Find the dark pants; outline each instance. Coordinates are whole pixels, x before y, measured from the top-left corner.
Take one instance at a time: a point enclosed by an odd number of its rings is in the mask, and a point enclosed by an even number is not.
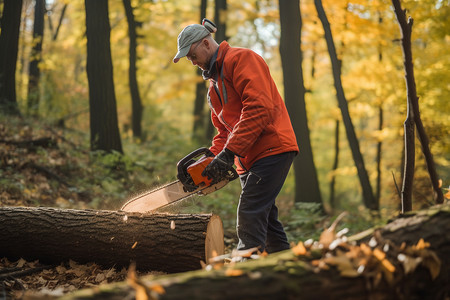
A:
[[[275,200],[283,185],[293,160],[296,154],[295,152],[288,152],[263,158],[255,162],[248,172],[240,176],[242,190],[237,211],[237,233],[239,240],[237,249],[241,250],[258,247],[261,252],[265,251],[271,253],[287,249],[290,247],[282,225],[278,218],[278,209],[275,204]]]

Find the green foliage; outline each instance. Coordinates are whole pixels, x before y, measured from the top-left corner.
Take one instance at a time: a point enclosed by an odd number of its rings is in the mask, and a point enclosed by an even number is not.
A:
[[[295,203],[289,215],[283,222],[290,241],[303,241],[311,238],[317,240],[322,230],[321,226],[326,218],[327,216],[322,205],[317,203]]]

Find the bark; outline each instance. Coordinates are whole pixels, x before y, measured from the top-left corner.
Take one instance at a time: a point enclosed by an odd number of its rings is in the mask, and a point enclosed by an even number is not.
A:
[[[375,198],[378,204],[376,205],[379,205],[381,197],[381,188],[382,168],[381,169],[382,161],[382,140],[380,139],[377,144],[376,166],[377,173],[376,190],[376,194]],[[378,110],[379,124],[378,129],[380,133],[383,129],[383,121],[384,123],[383,116],[383,107],[381,103]]]
[[[281,30],[280,43],[280,53],[282,62],[285,96],[285,100],[295,134],[301,149],[300,154],[294,159],[295,183],[296,190],[295,195],[295,202],[307,202],[322,203],[322,200],[315,166],[313,156],[308,125],[305,97],[305,90],[303,78],[302,64],[303,56],[301,49],[301,32],[302,22],[299,1],[279,1]]]
[[[226,34],[226,24],[227,16],[226,18],[227,10],[227,0],[215,0],[214,21],[217,27],[217,31],[215,34],[215,39],[219,44],[224,41],[228,40],[228,36]],[[214,137],[215,129],[211,121],[209,121],[206,131],[206,137],[209,141]]]
[[[20,114],[16,97],[15,82],[16,65],[18,54],[19,31],[21,19],[22,0],[5,0],[3,4],[3,12],[1,20],[0,47],[0,109],[7,114],[16,115]]]
[[[56,40],[59,34],[62,23],[64,19],[65,13],[68,5],[66,2],[63,7],[61,11],[58,23],[55,31],[51,30],[53,34],[52,39],[53,41],[57,41]],[[49,26],[51,26],[51,19],[49,15]]]
[[[413,62],[411,46],[411,36],[413,23],[413,19],[406,20],[406,13],[402,10],[400,0],[392,0],[395,12],[400,28],[402,36],[402,46],[404,61],[405,76],[407,92],[408,118],[407,116],[408,123],[414,123],[417,129],[419,138],[425,158],[432,185],[434,192],[433,198],[436,203],[443,203],[444,199],[442,191],[439,186],[439,178],[436,171],[434,160],[429,147],[429,141],[421,120],[420,115],[418,99],[415,82]],[[412,190],[411,186],[411,191],[406,190],[404,196],[402,192],[402,201],[407,203],[402,205],[407,209],[411,209],[412,204],[407,202],[412,202],[411,198]],[[412,185],[414,173],[413,167],[408,174],[405,172],[404,177],[404,181],[407,181],[406,185]],[[405,148],[409,148],[410,152],[413,151],[414,141],[414,137],[408,137],[413,144],[409,146],[405,144]],[[415,165],[408,160],[413,158],[408,156],[408,151],[406,152],[405,171],[408,164]],[[408,131],[412,131],[413,129],[408,128]],[[406,134],[406,125],[405,123],[405,136]]]
[[[222,223],[219,217],[211,214],[189,215],[151,214],[129,213],[118,211],[77,210],[45,208],[2,207],[0,213],[0,257],[6,257],[11,260],[22,258],[29,260],[37,260],[46,264],[57,264],[71,260],[81,263],[93,262],[106,267],[127,267],[134,261],[138,270],[157,270],[170,273],[201,269],[200,261],[206,261],[212,256],[214,251],[219,255],[223,253],[223,232]]]
[[[338,167],[339,163],[339,155],[340,149],[339,144],[340,122],[341,121],[337,120],[335,122],[335,147],[334,160],[332,168],[332,176],[330,182],[330,198],[329,202],[332,209],[336,210],[340,205],[336,197],[335,192],[336,179],[336,175],[335,173]]]
[[[138,138],[142,138],[142,118],[143,108],[138,85],[136,72],[137,72],[136,62],[137,60],[137,34],[136,30],[139,25],[136,21],[133,13],[133,9],[130,0],[123,0],[124,5],[128,24],[129,46],[129,86],[131,95],[132,103],[132,119],[131,121],[132,125],[133,137]]]
[[[270,255],[265,258],[237,264],[226,265],[218,270],[208,271],[197,271],[165,276],[142,277],[138,282],[132,282],[133,287],[137,285],[154,293],[157,287],[164,289],[164,293],[159,295],[158,299],[315,299],[441,299],[445,299],[449,295],[450,255],[450,205],[433,208],[429,210],[407,215],[397,219],[384,227],[367,231],[350,239],[360,242],[367,242],[373,238],[380,244],[390,244],[390,251],[404,242],[406,246],[416,245],[421,237],[431,244],[429,249],[438,256],[441,262],[440,271],[434,281],[425,263],[406,275],[397,259],[397,255],[389,256],[389,261],[397,267],[393,284],[389,284],[382,272],[378,269],[379,281],[377,283],[377,272],[348,278],[342,275],[337,268],[321,269],[310,267],[316,258],[308,258],[297,256],[290,250]],[[90,290],[81,291],[64,299],[122,299],[133,296],[135,292],[127,283],[117,283]]]
[[[29,67],[28,97],[27,101],[28,111],[31,115],[37,115],[38,113],[40,98],[39,84],[40,78],[40,69],[39,65],[42,59],[42,48],[44,33],[44,19],[46,0],[35,0],[35,7],[33,31],[33,43],[30,60]]]
[[[205,124],[211,123],[209,119],[209,115],[205,113],[205,108],[207,89],[205,82],[202,78],[201,80],[196,84],[196,98],[195,98],[193,115],[194,119],[193,124],[193,139],[197,141],[201,144],[206,143],[206,139],[207,135],[205,135]],[[201,0],[200,11],[200,23],[206,16],[207,0]],[[197,75],[199,79],[203,77],[201,69],[197,69]]]
[[[317,12],[325,33],[325,37],[332,66],[334,82],[337,98],[349,144],[358,174],[363,195],[363,200],[366,207],[372,210],[378,210],[379,208],[375,199],[370,181],[360,149],[359,144],[349,112],[348,105],[342,85],[341,79],[340,64],[338,60],[332,34],[330,26],[325,12],[321,0],[314,0]]]
[[[114,89],[113,70],[110,46],[110,27],[108,15],[108,0],[97,0],[95,1],[85,0],[86,18],[87,54],[87,72],[89,87],[90,122],[91,138],[91,150],[102,150],[107,152],[116,151],[122,153],[122,146],[119,132],[115,92]]]
[[[380,137],[377,144],[376,165],[376,171],[377,175],[376,186],[375,198],[379,206],[381,196],[381,185],[382,171],[381,167],[382,163],[382,147],[383,145],[382,138]],[[381,134],[384,126],[384,119],[383,100],[380,99],[380,102],[378,108],[378,129]],[[382,46],[379,42],[378,58],[378,62],[381,64],[383,60]],[[383,19],[379,10],[378,13],[378,25],[382,26]]]

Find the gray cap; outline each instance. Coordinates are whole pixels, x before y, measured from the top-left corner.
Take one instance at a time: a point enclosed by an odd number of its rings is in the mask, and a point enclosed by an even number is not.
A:
[[[198,24],[193,24],[184,28],[181,32],[178,37],[178,51],[176,55],[173,60],[174,63],[177,63],[181,58],[186,56],[190,49],[191,45],[201,40],[211,33],[202,25]]]

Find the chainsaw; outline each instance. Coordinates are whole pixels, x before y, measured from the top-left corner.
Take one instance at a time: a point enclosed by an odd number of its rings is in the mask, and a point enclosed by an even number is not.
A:
[[[193,195],[206,195],[218,190],[234,179],[238,178],[238,174],[232,166],[222,178],[210,178],[202,176],[202,172],[213,159],[215,155],[207,148],[199,148],[186,156],[177,163],[177,176],[178,180],[153,190],[144,193],[129,200],[122,206],[121,210],[128,212],[147,212],[155,210],[185,199]]]

